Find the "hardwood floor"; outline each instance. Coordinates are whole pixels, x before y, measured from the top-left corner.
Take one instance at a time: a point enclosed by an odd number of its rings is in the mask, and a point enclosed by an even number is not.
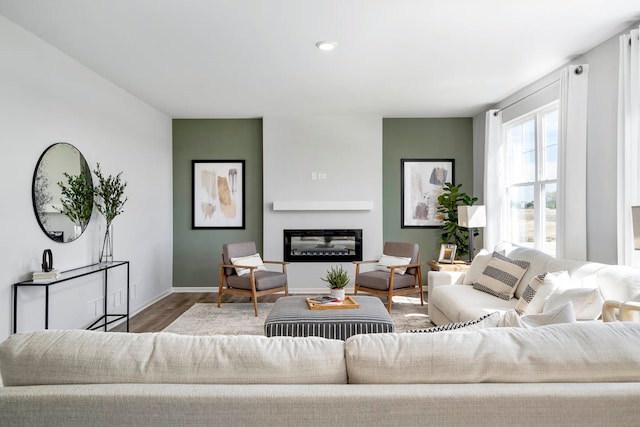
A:
[[[160,332],[196,303],[217,303],[217,292],[209,292],[207,293],[173,293],[140,312],[130,319],[129,331],[134,333],[151,332]],[[243,302],[246,303],[251,301],[248,298],[240,296],[224,294],[222,299],[223,303]],[[274,302],[279,298],[284,296],[284,293],[267,295],[258,298],[258,302]],[[126,326],[122,323],[111,330],[121,332],[126,330]]]
[[[218,292],[177,292],[169,295],[129,319],[129,332],[141,333],[144,332],[159,332],[168,326],[181,315],[195,304],[200,303],[218,303]],[[222,303],[252,302],[247,297],[226,294],[222,296]],[[283,297],[285,293],[279,293],[263,296],[258,298],[258,302],[276,302],[277,299]],[[122,324],[110,330],[123,333],[126,329],[126,325]],[[425,290],[424,295],[425,305],[427,300],[427,294]],[[289,295],[307,295],[305,294],[294,294],[290,293]],[[363,295],[372,296],[373,295],[364,293]],[[381,298],[385,304],[386,298]]]
[[[150,306],[134,316],[130,320],[129,331],[134,333],[153,332],[160,332],[196,303],[217,303],[217,292],[195,293],[182,293],[178,292],[171,294]],[[251,302],[249,298],[241,296],[225,294],[222,299],[223,303],[246,303]],[[262,296],[258,298],[258,302],[274,302],[279,298],[283,297],[285,293],[279,293]],[[110,330],[115,331],[122,332],[126,330],[126,326],[122,324]],[[425,304],[427,299],[425,291],[424,296]],[[363,295],[372,296],[371,294],[361,294]]]

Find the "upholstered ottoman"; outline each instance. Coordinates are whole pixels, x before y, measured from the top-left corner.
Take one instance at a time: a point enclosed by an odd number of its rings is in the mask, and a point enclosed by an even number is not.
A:
[[[304,296],[292,296],[278,299],[269,313],[265,321],[264,329],[266,337],[277,336],[290,336],[294,337],[315,336],[333,339],[345,340],[353,335],[368,333],[382,333],[393,332],[394,328],[393,322],[383,303],[376,297],[359,296],[353,297],[361,307],[353,309],[310,310]]]

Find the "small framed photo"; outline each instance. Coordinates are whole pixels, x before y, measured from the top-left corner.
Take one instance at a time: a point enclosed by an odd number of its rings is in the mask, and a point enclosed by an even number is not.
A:
[[[245,229],[245,187],[245,160],[192,160],[192,229]]]
[[[446,263],[451,264],[454,262],[457,248],[457,245],[453,244],[442,244],[440,248],[440,252],[438,260],[439,263]]]

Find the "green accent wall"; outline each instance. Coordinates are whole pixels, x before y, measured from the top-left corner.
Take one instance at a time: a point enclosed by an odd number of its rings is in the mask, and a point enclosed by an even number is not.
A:
[[[173,119],[173,287],[195,287],[218,286],[219,274],[218,265],[221,261],[222,245],[227,242],[255,241],[258,251],[262,252],[263,216],[262,119]],[[200,229],[192,230],[192,160],[245,160],[245,229],[222,229],[218,230]]]
[[[454,184],[462,184],[461,190],[473,194],[473,149],[472,118],[400,118],[398,119],[383,119],[383,235],[385,241],[419,242],[421,250],[421,261],[425,262],[438,257],[441,230],[433,228],[401,228],[401,159],[454,159]]]

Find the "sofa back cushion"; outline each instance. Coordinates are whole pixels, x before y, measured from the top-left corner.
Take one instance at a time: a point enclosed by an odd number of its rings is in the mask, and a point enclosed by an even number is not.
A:
[[[412,383],[472,383],[495,382],[517,383],[538,382],[640,382],[640,323],[624,322],[603,323],[597,322],[580,322],[545,326],[531,329],[511,328],[494,328],[468,332],[456,331],[425,334],[370,334],[353,336],[346,341],[345,352],[349,383],[371,384]]]
[[[148,333],[144,334],[97,332],[77,330],[64,331],[46,331],[23,333],[11,336],[0,345],[0,370],[5,386],[72,384],[137,383],[232,384],[296,384],[347,383],[343,341],[311,337],[303,339],[289,337],[237,336],[189,336],[166,333]]]

